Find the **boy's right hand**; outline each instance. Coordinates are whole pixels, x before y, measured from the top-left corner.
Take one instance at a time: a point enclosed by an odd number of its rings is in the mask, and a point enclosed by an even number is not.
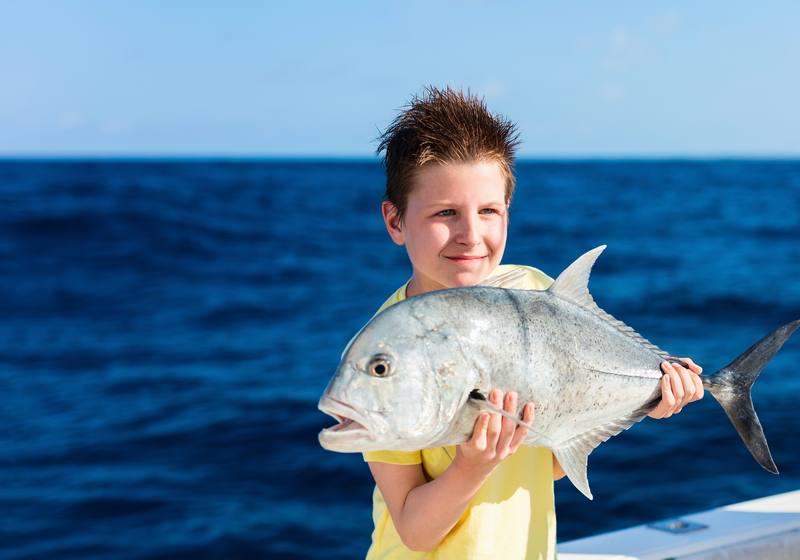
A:
[[[454,463],[457,467],[477,474],[488,475],[501,461],[514,453],[521,444],[527,433],[528,429],[497,413],[487,412],[482,412],[476,420],[471,439],[457,447],[457,451]],[[517,392],[510,392],[504,395],[500,389],[495,389],[490,392],[488,401],[512,415],[517,415],[518,397]],[[527,403],[523,409],[522,420],[530,426],[534,417],[534,407],[532,403]]]

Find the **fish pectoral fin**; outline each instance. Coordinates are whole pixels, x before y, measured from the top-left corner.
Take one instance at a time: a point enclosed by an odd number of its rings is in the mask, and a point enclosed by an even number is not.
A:
[[[469,401],[479,407],[480,409],[500,414],[502,416],[514,422],[518,425],[533,431],[533,427],[529,424],[526,424],[522,419],[511,414],[491,403],[486,396],[478,390],[476,389],[470,392]]]
[[[647,412],[644,407],[630,415],[620,419],[609,422],[592,430],[578,435],[558,446],[553,448],[553,453],[567,476],[574,486],[589,499],[593,499],[588,480],[587,471],[588,457],[594,449],[607,440],[625,430],[646,416]]]

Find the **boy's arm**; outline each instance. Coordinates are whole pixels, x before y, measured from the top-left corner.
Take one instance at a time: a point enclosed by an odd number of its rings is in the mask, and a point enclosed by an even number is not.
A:
[[[403,543],[410,549],[417,551],[433,550],[447,535],[457,522],[478,490],[492,471],[502,460],[515,452],[527,433],[527,429],[496,413],[482,413],[476,421],[471,439],[457,448],[456,456],[450,466],[437,479],[427,482],[421,465],[394,465],[377,462],[368,462],[370,470],[385,501],[395,527]],[[517,396],[513,392],[505,395],[495,388],[490,394],[489,401],[512,414],[517,411]],[[523,421],[529,425],[533,419],[533,404],[527,404],[523,412]]]
[[[406,547],[415,551],[429,551],[434,549],[450,531],[466,509],[470,501],[485,480],[486,475],[461,471],[453,464],[439,477],[429,482],[426,481],[421,465],[397,465],[375,462],[368,462],[370,469],[378,487],[386,503],[396,530]]]
[[[552,458],[553,468],[553,480],[559,480],[565,476],[566,474],[554,454]]]

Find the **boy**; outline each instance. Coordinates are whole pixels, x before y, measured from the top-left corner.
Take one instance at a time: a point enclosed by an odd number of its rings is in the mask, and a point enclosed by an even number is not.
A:
[[[506,241],[509,205],[515,184],[512,168],[518,138],[513,124],[489,113],[481,100],[452,90],[429,88],[422,98],[415,98],[384,133],[378,151],[385,151],[387,186],[381,213],[393,242],[406,247],[412,267],[412,278],[385,302],[379,311],[406,298],[434,290],[478,284],[490,276],[516,267],[500,264]],[[377,484],[373,497],[374,532],[367,558],[452,558],[555,559],[555,524],[553,481],[564,475],[549,449],[519,446],[527,431],[500,415],[484,413],[476,420],[471,440],[459,446],[410,452],[370,452],[363,455]],[[685,357],[692,371],[664,362],[661,402],[649,416],[666,418],[704,395],[698,366]],[[490,393],[490,401],[513,415],[519,414],[517,395],[496,389]],[[527,274],[523,288],[546,289],[553,280],[535,268],[523,267]],[[527,424],[535,421],[532,403],[522,407],[522,418]]]

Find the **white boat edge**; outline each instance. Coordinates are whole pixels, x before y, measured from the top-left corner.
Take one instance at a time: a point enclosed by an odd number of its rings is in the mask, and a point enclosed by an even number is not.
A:
[[[701,559],[732,560],[757,558],[761,560],[795,560],[800,558],[800,489],[784,493],[729,505],[680,517],[680,520],[666,520],[659,525],[682,532],[672,532],[646,524],[558,544],[558,560],[697,560]]]

